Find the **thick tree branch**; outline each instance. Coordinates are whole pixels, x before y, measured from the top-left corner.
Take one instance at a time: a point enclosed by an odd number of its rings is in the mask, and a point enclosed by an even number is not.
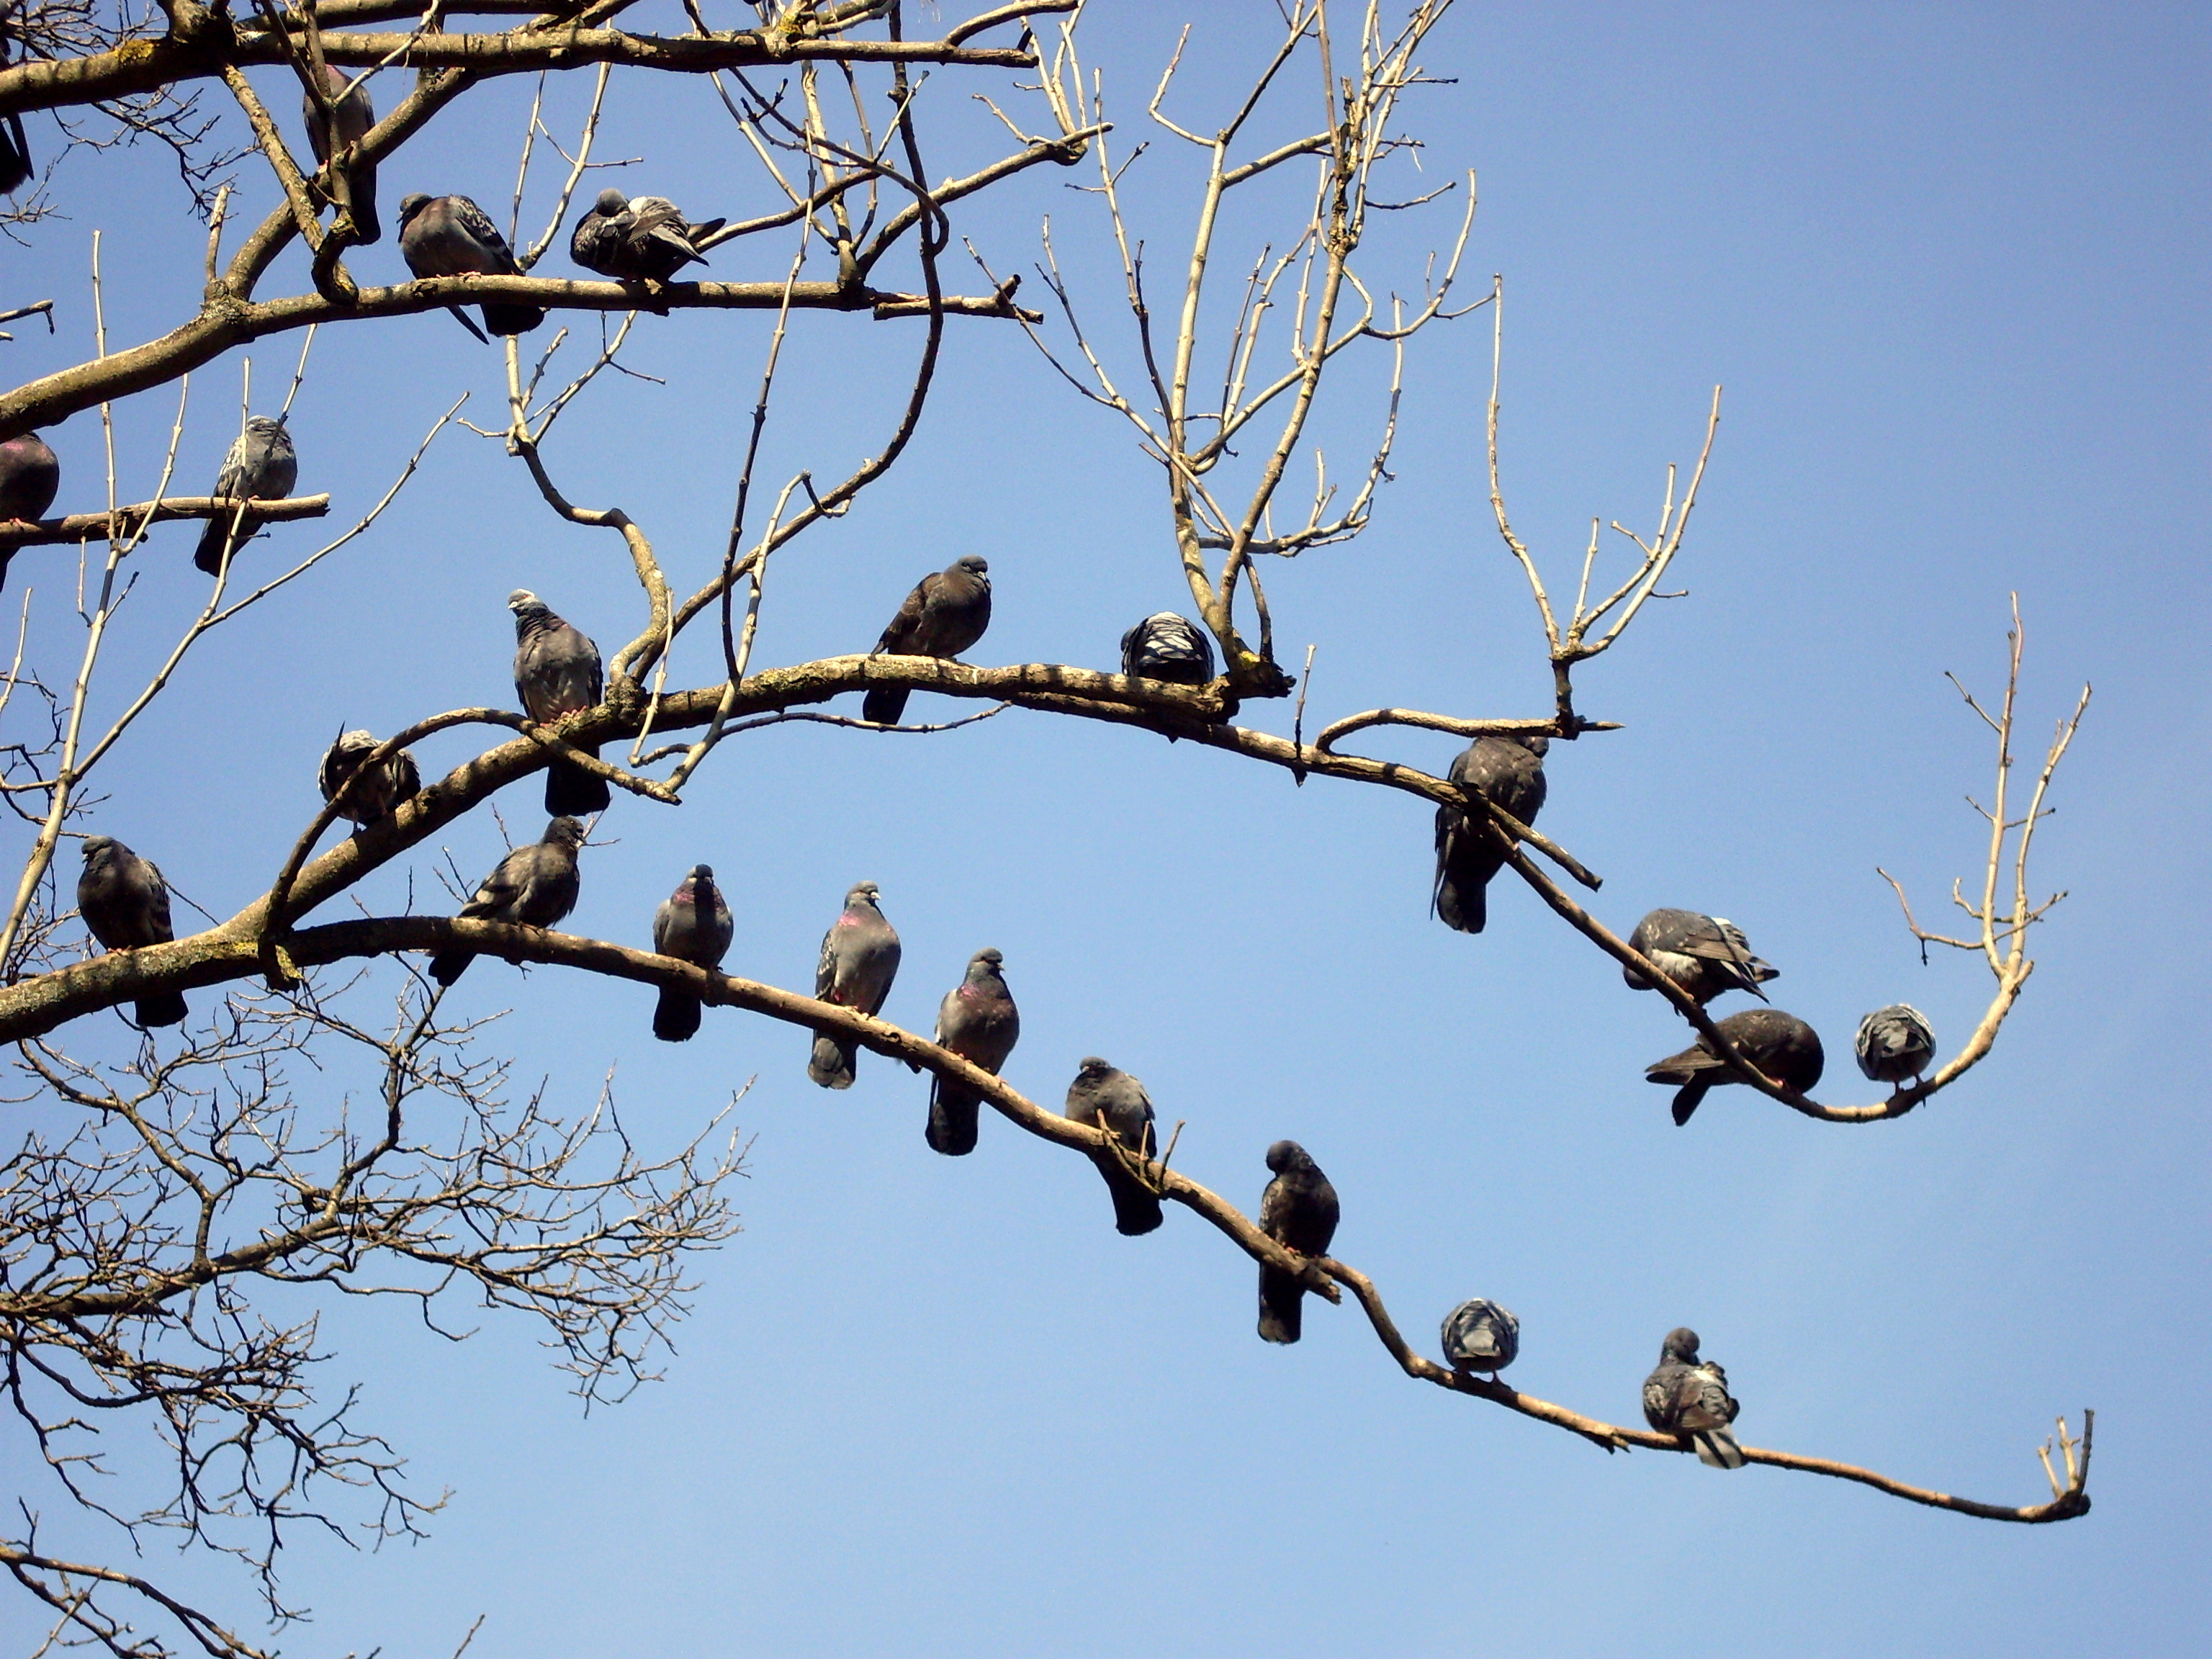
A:
[[[225,497],[172,497],[118,507],[111,512],[75,514],[38,521],[30,528],[0,521],[0,550],[12,550],[34,545],[73,544],[95,538],[136,536],[145,525],[234,515],[239,504]],[[256,521],[281,522],[327,516],[331,499],[328,494],[253,501],[252,512]]]

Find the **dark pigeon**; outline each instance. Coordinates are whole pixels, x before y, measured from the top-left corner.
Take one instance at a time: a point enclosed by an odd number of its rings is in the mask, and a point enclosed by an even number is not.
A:
[[[1340,1216],[1337,1192],[1302,1146],[1291,1140],[1280,1140],[1270,1146],[1265,1162],[1274,1176],[1263,1193],[1258,1224],[1268,1237],[1303,1256],[1319,1256],[1327,1253]],[[1304,1285],[1296,1275],[1264,1265],[1260,1268],[1258,1334],[1267,1341],[1290,1345],[1300,1340]]]
[[[245,428],[228,451],[212,494],[219,502],[234,502],[286,498],[296,483],[298,465],[294,443],[281,417],[254,416],[246,421]],[[211,575],[219,574],[227,558],[259,530],[252,514],[226,507],[206,521],[193,561],[200,570]]]
[[[880,1010],[890,990],[901,957],[899,938],[878,908],[879,890],[874,882],[861,882],[848,891],[842,914],[824,935],[817,963],[815,998],[874,1016]],[[854,1081],[857,1043],[825,1030],[816,1034],[808,1069],[809,1078],[824,1089],[848,1089]]]
[[[1447,805],[1437,808],[1435,830],[1436,867],[1431,912],[1454,930],[1469,933],[1481,933],[1486,921],[1486,886],[1504,862],[1464,811]],[[1526,824],[1533,824],[1546,799],[1547,785],[1543,768],[1548,738],[1481,735],[1451,763],[1448,780],[1487,799]]]
[[[1141,1081],[1093,1055],[1081,1060],[1078,1074],[1067,1091],[1065,1114],[1069,1120],[1108,1132],[1138,1160],[1155,1157],[1154,1109]],[[1128,1237],[1143,1236],[1162,1226],[1164,1217],[1159,1195],[1142,1182],[1109,1147],[1102,1146],[1091,1154],[1112,1196],[1117,1232]]]
[[[1934,1057],[1936,1044],[1932,1026],[1924,1015],[1909,1005],[1896,1004],[1876,1010],[1862,1021],[1855,1038],[1855,1054],[1863,1074],[1873,1081],[1892,1083],[1920,1077]]]
[[[1742,1056],[1770,1079],[1802,1093],[1816,1086],[1823,1073],[1824,1054],[1818,1035],[1804,1022],[1778,1010],[1759,1007],[1735,1014],[1717,1022],[1717,1029]],[[1672,1106],[1674,1121],[1679,1126],[1686,1124],[1710,1088],[1743,1081],[1727,1064],[1711,1051],[1702,1036],[1692,1048],[1647,1067],[1647,1079],[1656,1084],[1680,1085]]]
[[[953,658],[974,645],[987,630],[991,614],[991,588],[985,559],[971,554],[962,557],[943,572],[925,576],[909,593],[871,653]],[[899,722],[908,696],[908,689],[885,686],[869,690],[863,702],[863,719],[889,726]]]
[[[577,902],[580,887],[576,855],[585,841],[586,827],[574,817],[556,817],[549,823],[541,842],[515,848],[483,882],[459,913],[459,917],[549,928],[568,915]],[[473,950],[454,947],[436,953],[429,964],[430,975],[442,986],[451,987],[478,954]]]
[[[1726,991],[1740,988],[1765,1001],[1760,983],[1778,977],[1779,970],[1752,954],[1743,933],[1729,921],[1680,908],[1654,908],[1641,920],[1628,942],[1702,1007]],[[1653,990],[1653,984],[1632,969],[1623,968],[1623,979],[1633,989]]]
[[[504,237],[478,204],[464,196],[430,197],[417,192],[404,198],[399,207],[399,246],[411,273],[419,278],[470,274],[523,275]],[[482,307],[485,329],[494,335],[512,336],[529,332],[542,325],[547,314],[544,308],[488,301]],[[448,307],[453,317],[481,341],[484,337],[458,307]]]
[[[656,953],[710,969],[718,968],[732,939],[733,918],[724,896],[715,885],[711,867],[700,863],[658,908],[653,921],[653,942]],[[653,1025],[653,1035],[664,1042],[683,1042],[696,1035],[702,1023],[702,1002],[696,994],[665,986],[660,989]]]
[[[340,809],[340,815],[362,828],[386,817],[422,788],[419,770],[411,752],[402,748],[386,757],[369,775],[355,782]],[[319,770],[318,784],[325,804],[332,801],[380,746],[380,740],[365,729],[343,732],[323,757]]]
[[[1458,1371],[1496,1373],[1511,1364],[1518,1354],[1518,1318],[1498,1304],[1484,1298],[1472,1298],[1454,1308],[1442,1323],[1442,1342],[1446,1358]]]
[[[667,282],[686,264],[706,261],[697,245],[720,230],[726,221],[688,222],[672,202],[656,197],[625,198],[620,191],[610,188],[600,192],[592,209],[580,220],[571,237],[570,253],[576,264],[622,281]]]
[[[173,939],[168,889],[158,867],[111,837],[97,836],[86,838],[82,848],[84,863],[76,893],[79,911],[94,937],[109,951],[170,943]],[[169,990],[137,1000],[135,1010],[138,1024],[147,1029],[181,1024],[189,1012],[182,994]]]
[[[1188,685],[1203,685],[1216,678],[1212,641],[1200,627],[1176,612],[1162,611],[1148,617],[1124,634],[1121,643],[1122,672],[1125,675]]]
[[[58,490],[60,474],[58,459],[37,432],[27,432],[0,444],[0,527],[11,523],[34,524],[50,509]],[[11,544],[0,544],[0,586],[4,586],[7,567],[18,548]]]
[[[0,118],[0,192],[13,196],[34,176],[36,170],[30,155],[27,138],[19,114],[11,112]]]
[[[555,613],[528,589],[512,592],[507,604],[515,617],[517,640],[513,673],[518,696],[532,720],[548,725],[569,714],[597,707],[605,694],[600,654],[592,641]],[[556,760],[547,768],[544,804],[549,813],[582,816],[605,811],[611,802],[607,780],[566,761]],[[596,757],[598,744],[572,744]]]
[[[970,957],[963,982],[946,994],[940,1004],[933,1041],[993,1074],[998,1073],[1019,1038],[1019,1014],[1002,974],[1002,952],[987,948]],[[933,1150],[951,1157],[971,1152],[976,1145],[981,1097],[960,1085],[933,1076],[926,1140]]]
[[[317,161],[327,167],[335,151],[360,143],[377,120],[365,84],[347,92],[350,78],[336,66],[325,63],[322,76],[332,106],[326,123],[322,100],[303,89],[302,115],[311,148]],[[329,185],[334,205],[350,214],[359,245],[376,244],[382,234],[376,215],[376,168],[374,163],[356,162],[333,173]]]
[[[1643,1384],[1643,1406],[1647,1422],[1655,1431],[1688,1437],[1700,1461],[1717,1468],[1735,1469],[1745,1467],[1747,1460],[1729,1427],[1739,1414],[1740,1404],[1728,1394],[1726,1376],[1720,1364],[1698,1360],[1698,1334],[1686,1328],[1677,1328],[1665,1338],[1659,1363]]]

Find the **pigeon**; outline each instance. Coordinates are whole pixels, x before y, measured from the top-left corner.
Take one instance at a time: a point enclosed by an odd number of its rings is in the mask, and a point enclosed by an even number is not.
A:
[[[1456,1370],[1496,1373],[1511,1364],[1517,1356],[1519,1322],[1515,1315],[1495,1302],[1478,1297],[1455,1306],[1442,1323],[1442,1343],[1446,1358]]]
[[[228,451],[212,494],[218,502],[283,499],[295,485],[298,471],[296,453],[283,417],[252,416]],[[226,505],[206,521],[193,561],[198,568],[210,575],[220,574],[227,559],[258,531],[258,524],[250,511],[243,513]]]
[[[58,459],[37,432],[27,432],[0,444],[0,528],[12,523],[33,526],[49,510],[58,492],[60,475]],[[7,568],[17,549],[14,544],[0,544],[0,586],[4,586]]]
[[[340,808],[340,815],[362,828],[389,816],[400,804],[421,790],[418,766],[410,751],[402,749],[386,757],[369,775],[355,781]],[[380,745],[380,740],[366,729],[343,732],[326,752],[319,766],[318,781],[325,803],[331,803]]]
[[[580,882],[576,855],[585,841],[586,827],[574,817],[553,817],[539,842],[514,848],[482,883],[459,913],[459,917],[548,928],[571,913],[579,897]],[[442,986],[451,987],[478,954],[470,948],[451,947],[435,953],[429,965],[430,975]]]
[[[604,696],[603,670],[599,651],[592,641],[556,615],[530,590],[518,588],[507,601],[515,617],[517,644],[513,672],[516,690],[524,709],[532,720],[547,725],[574,712],[596,707]],[[611,801],[607,780],[568,762],[555,759],[546,769],[544,808],[552,814],[584,815],[606,811]],[[571,744],[596,757],[598,744]]]
[[[732,939],[732,916],[724,896],[715,885],[711,867],[700,863],[658,908],[652,929],[655,952],[710,969],[718,968]],[[702,1021],[702,1002],[695,994],[665,986],[660,989],[653,1025],[653,1036],[665,1042],[684,1042],[697,1033]]]
[[[1072,1121],[1106,1131],[1139,1160],[1155,1156],[1153,1107],[1141,1082],[1097,1056],[1085,1057],[1067,1092],[1065,1115]],[[1110,1147],[1102,1146],[1091,1154],[1112,1196],[1117,1233],[1129,1237],[1143,1236],[1162,1226],[1164,1217],[1159,1195],[1129,1169]]]
[[[19,114],[11,112],[0,119],[0,192],[13,196],[35,175],[36,170],[30,155],[27,136]]]
[[[896,654],[952,659],[975,644],[988,629],[991,610],[991,588],[985,559],[969,554],[960,558],[943,572],[927,575],[915,586],[883,634],[871,655]],[[884,686],[869,690],[863,702],[863,719],[883,726],[898,723],[909,694],[906,688]]]
[[[938,1044],[996,1075],[1019,1038],[1019,1014],[1002,975],[1003,955],[997,949],[985,949],[970,957],[963,982],[946,994],[940,1004],[933,1038]],[[940,1077],[933,1077],[925,1140],[933,1150],[950,1157],[971,1153],[976,1145],[981,1097],[969,1089]]]
[[[1481,933],[1486,921],[1486,888],[1504,862],[1467,812],[1455,806],[1439,805],[1435,821],[1436,870],[1431,911],[1450,928],[1467,933]],[[1452,763],[1448,780],[1487,799],[1526,824],[1533,823],[1547,797],[1543,763],[1550,739],[1541,736],[1500,736],[1482,734]]]
[[[1742,1056],[1770,1079],[1802,1093],[1815,1086],[1822,1075],[1825,1056],[1817,1034],[1805,1023],[1777,1009],[1761,1008],[1741,1012],[1718,1022],[1717,1029]],[[1692,1048],[1647,1067],[1647,1079],[1656,1084],[1680,1085],[1673,1103],[1673,1119],[1678,1126],[1686,1124],[1710,1088],[1744,1080],[1710,1050],[1703,1036]]]
[[[322,100],[303,89],[302,115],[311,148],[318,162],[328,166],[335,150],[358,144],[374,125],[376,118],[364,83],[348,93],[349,76],[327,62],[323,70],[324,84],[332,105],[326,125]],[[374,163],[356,161],[333,173],[329,184],[332,204],[350,214],[357,243],[364,246],[376,243],[382,234],[376,214],[376,168]]]
[[[1740,1403],[1728,1394],[1726,1376],[1720,1364],[1698,1359],[1699,1338],[1693,1330],[1680,1327],[1669,1333],[1663,1342],[1659,1363],[1643,1384],[1643,1406],[1648,1425],[1659,1432],[1687,1436],[1700,1461],[1717,1469],[1743,1468],[1747,1460],[1729,1428],[1739,1413]]]
[[[668,282],[685,264],[705,261],[696,244],[718,232],[726,222],[720,218],[695,223],[687,221],[672,202],[656,197],[625,198],[620,191],[610,188],[600,192],[592,209],[579,221],[572,235],[570,252],[574,262],[586,269],[623,281]]]
[[[1270,1146],[1265,1162],[1274,1176],[1263,1193],[1258,1224],[1268,1237],[1303,1256],[1317,1256],[1327,1252],[1340,1219],[1339,1200],[1334,1188],[1299,1144],[1283,1139]],[[1288,1345],[1299,1340],[1304,1287],[1297,1276],[1263,1264],[1260,1269],[1258,1334],[1266,1341]]]
[[[879,890],[874,882],[861,882],[848,891],[842,914],[823,937],[816,975],[816,1000],[854,1008],[872,1017],[879,1011],[889,994],[899,964],[901,948],[898,937],[878,908]],[[854,1080],[857,1044],[851,1039],[822,1030],[816,1034],[808,1069],[809,1078],[823,1088],[849,1089]]]
[[[1190,685],[1205,684],[1216,677],[1212,641],[1198,626],[1176,612],[1164,611],[1151,615],[1123,634],[1121,642],[1122,672],[1127,676]]]
[[[1918,1079],[1934,1056],[1936,1044],[1932,1026],[1924,1015],[1909,1005],[1897,1004],[1881,1008],[1865,1017],[1856,1032],[1854,1047],[1858,1065],[1864,1077],[1877,1082],[1899,1083],[1908,1078]]]
[[[95,836],[86,838],[82,849],[84,863],[76,891],[78,908],[90,932],[103,947],[112,951],[171,942],[173,939],[168,889],[158,867],[111,836]],[[136,1006],[137,1024],[146,1029],[181,1024],[187,1016],[188,1007],[181,993],[168,990],[138,999]]]
[[[1628,943],[1659,967],[1669,980],[1702,1006],[1728,990],[1741,989],[1766,1001],[1759,984],[1778,976],[1780,971],[1750,952],[1744,933],[1729,921],[1686,910],[1664,908],[1652,910],[1641,920]],[[1623,979],[1634,990],[1653,990],[1652,983],[1632,968],[1623,968]]]
[[[469,198],[455,195],[434,198],[418,192],[405,198],[399,205],[399,246],[411,273],[418,278],[469,274],[523,275],[509,246],[489,217]],[[487,301],[482,306],[484,328],[494,335],[512,336],[532,331],[543,323],[547,313],[543,307]],[[479,341],[485,337],[457,306],[447,309]]]

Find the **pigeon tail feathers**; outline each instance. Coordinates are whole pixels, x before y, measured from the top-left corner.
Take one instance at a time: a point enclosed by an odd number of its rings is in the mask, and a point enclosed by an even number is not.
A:
[[[136,1005],[137,1019],[140,1026],[150,1029],[181,1024],[187,1018],[188,1007],[181,993],[167,992],[139,1000]]]
[[[980,1097],[949,1087],[940,1083],[933,1091],[926,1128],[926,1141],[932,1150],[946,1156],[964,1156],[973,1152],[979,1139]]]
[[[1710,1467],[1723,1469],[1738,1469],[1747,1466],[1747,1459],[1731,1433],[1725,1427],[1694,1430],[1691,1437],[1693,1447],[1699,1460]]]
[[[854,1083],[857,1044],[823,1034],[816,1036],[807,1072],[811,1079],[822,1087],[836,1090],[849,1089]]]
[[[908,689],[901,687],[880,687],[869,690],[861,707],[864,720],[880,725],[896,725],[900,721],[908,696]]]
[[[660,988],[652,1030],[656,1038],[666,1042],[685,1042],[696,1034],[702,1024],[702,1005],[698,996],[671,988]]]

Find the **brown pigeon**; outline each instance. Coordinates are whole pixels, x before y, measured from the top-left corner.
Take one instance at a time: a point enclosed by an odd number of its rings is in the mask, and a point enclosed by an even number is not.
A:
[[[895,654],[952,659],[975,644],[988,629],[991,612],[991,588],[985,559],[970,554],[958,559],[945,571],[925,576],[914,588],[883,634],[871,655]],[[884,726],[898,723],[908,695],[907,688],[883,686],[869,690],[863,702],[863,719]]]

